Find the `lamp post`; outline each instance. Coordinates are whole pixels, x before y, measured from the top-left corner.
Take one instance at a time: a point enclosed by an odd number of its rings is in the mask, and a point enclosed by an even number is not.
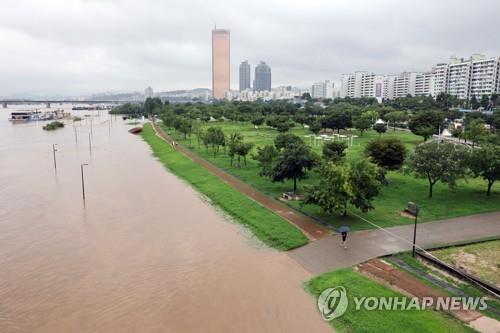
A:
[[[54,144],[52,145],[53,149],[53,153],[54,167],[56,171],[57,169],[56,154],[57,148],[57,144]]]
[[[417,223],[419,211],[419,207],[415,204],[414,205],[414,209],[413,214],[415,218],[414,223],[414,230],[413,241],[413,245],[412,254],[414,258],[416,254],[416,241]]]
[[[88,166],[88,164],[86,163],[82,163],[81,166],[81,177],[82,193],[83,199],[85,202],[85,192],[84,173],[83,168],[84,166]]]

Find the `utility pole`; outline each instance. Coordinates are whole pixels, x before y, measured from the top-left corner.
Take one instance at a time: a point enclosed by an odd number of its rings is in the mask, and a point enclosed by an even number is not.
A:
[[[75,138],[75,143],[78,144],[78,140],[76,127],[77,126],[73,125]],[[81,124],[80,125],[81,127]]]
[[[83,167],[89,165],[86,163],[82,163],[81,166],[81,177],[82,193],[83,199],[85,202],[85,193],[84,176]]]
[[[54,169],[57,171],[56,153],[57,149],[57,144],[54,144],[52,145],[53,149],[53,155],[54,165]]]

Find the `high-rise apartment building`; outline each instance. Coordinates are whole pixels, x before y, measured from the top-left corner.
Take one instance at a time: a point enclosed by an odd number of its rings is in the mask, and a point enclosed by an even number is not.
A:
[[[255,91],[270,91],[271,89],[271,69],[265,62],[261,61],[256,67],[255,69],[254,88]]]
[[[312,87],[311,88],[311,97],[314,98],[328,98],[333,99],[334,97],[334,84],[333,82],[329,80],[324,80],[326,81],[313,83]]]
[[[213,99],[223,99],[226,92],[230,90],[230,31],[225,29],[218,29],[216,28],[212,30],[212,95]]]
[[[350,74],[342,74],[342,85],[340,95],[342,97],[360,98],[361,97],[373,97],[380,101],[384,98],[384,94],[386,81],[385,77],[383,75],[379,75],[362,71],[360,71]]]
[[[408,95],[415,96],[436,96],[445,92],[465,100],[474,97],[479,98],[483,95],[490,95],[494,93],[500,93],[500,57],[488,58],[480,54],[474,54],[469,59],[465,59],[452,56],[449,63],[440,63],[433,67],[431,71],[425,72],[404,72],[398,75],[378,75],[366,72],[358,72],[342,75],[341,97],[375,97],[380,101],[376,82],[380,83],[382,77],[383,98],[391,99],[404,97]]]
[[[144,91],[144,95],[146,99],[149,98],[155,97],[154,96],[154,92],[152,87],[150,86],[148,86]]]
[[[240,64],[239,69],[239,90],[242,91],[246,90],[251,88],[251,69],[250,65],[248,61],[244,61]]]

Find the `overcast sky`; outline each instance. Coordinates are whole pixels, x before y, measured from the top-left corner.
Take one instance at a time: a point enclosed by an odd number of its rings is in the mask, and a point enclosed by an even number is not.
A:
[[[235,90],[238,85],[237,69],[240,62],[246,59],[254,66],[261,59],[272,67],[273,86],[288,84],[304,87],[315,81],[330,79],[338,81],[342,73],[358,70],[366,70],[381,73],[395,73],[406,70],[429,70],[435,63],[446,62],[451,54],[467,57],[476,52],[500,57],[500,0],[424,0],[414,1],[392,0],[381,1],[367,0],[250,0],[246,1],[226,0],[209,1],[177,0],[1,0],[0,8],[0,96],[22,93],[75,95],[111,91],[142,91],[149,84],[157,91],[211,86],[211,30],[214,25],[231,30],[231,85]]]

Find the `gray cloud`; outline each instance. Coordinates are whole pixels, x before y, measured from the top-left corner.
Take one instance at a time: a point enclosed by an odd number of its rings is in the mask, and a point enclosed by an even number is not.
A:
[[[231,30],[232,87],[237,87],[237,65],[246,58],[254,65],[260,60],[265,60],[273,69],[273,85],[290,84],[305,86],[316,80],[331,79],[338,80],[341,73],[357,70],[367,70],[383,73],[395,73],[405,70],[426,70],[436,63],[446,61],[451,54],[467,56],[478,51],[493,56],[500,56],[499,29],[495,24],[500,7],[498,0],[454,1],[334,0],[286,1],[282,0],[232,1],[227,0],[211,1],[192,0],[174,1],[146,0],[2,0],[0,15],[0,96],[22,92],[56,94],[83,94],[102,91],[123,91],[140,90],[151,84],[156,91],[182,88],[211,87],[210,31],[214,24]]]

